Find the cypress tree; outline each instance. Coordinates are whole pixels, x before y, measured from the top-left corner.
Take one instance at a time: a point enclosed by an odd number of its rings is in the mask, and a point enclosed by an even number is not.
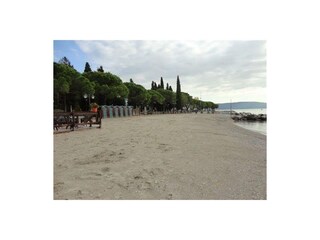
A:
[[[173,91],[172,87],[170,85],[169,90],[172,91]]]
[[[176,104],[177,110],[181,110],[182,108],[182,102],[181,89],[179,77],[179,74],[177,77],[177,83],[176,98]]]
[[[163,90],[164,88],[164,84],[162,76],[161,79],[160,85]]]
[[[130,83],[133,83],[133,81],[131,77],[130,79]]]
[[[84,72],[92,72],[91,68],[88,62],[86,62]]]
[[[169,84],[167,82],[166,89],[167,90],[169,90]]]

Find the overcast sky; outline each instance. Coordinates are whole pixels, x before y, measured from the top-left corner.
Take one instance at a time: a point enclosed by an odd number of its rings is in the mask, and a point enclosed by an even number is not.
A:
[[[163,77],[165,85],[169,83],[175,92],[177,75],[179,75],[181,86],[181,90],[188,93],[194,97],[198,97],[205,101],[211,101],[217,103],[244,101],[255,101],[266,102],[266,41],[126,41],[64,41],[54,41],[54,61],[57,61],[64,56],[68,58],[77,70],[82,73],[84,69],[85,62],[89,62],[92,70],[96,70],[101,64],[105,70],[117,75],[126,83],[131,77],[135,83],[143,85],[146,89],[150,89],[152,80],[160,84],[160,78]]]

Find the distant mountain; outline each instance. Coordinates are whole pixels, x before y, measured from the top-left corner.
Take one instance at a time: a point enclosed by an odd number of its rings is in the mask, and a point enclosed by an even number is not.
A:
[[[230,105],[232,105],[232,109],[257,109],[266,108],[267,106],[267,104],[263,102],[234,102],[232,103],[221,103],[217,104],[219,105],[218,109],[222,109],[220,110],[226,109],[230,110]]]

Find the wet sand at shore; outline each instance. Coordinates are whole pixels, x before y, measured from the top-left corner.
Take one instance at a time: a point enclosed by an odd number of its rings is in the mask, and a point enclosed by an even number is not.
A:
[[[54,199],[152,199],[156,200],[169,199],[189,200],[204,199],[266,199],[266,136],[247,130],[235,125],[229,117],[222,114],[192,114],[153,115],[121,118],[103,119],[101,130],[96,128],[79,130],[72,132],[54,135]]]

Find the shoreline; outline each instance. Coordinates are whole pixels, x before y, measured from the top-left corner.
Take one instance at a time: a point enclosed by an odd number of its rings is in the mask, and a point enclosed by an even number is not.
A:
[[[166,115],[158,115],[138,116],[125,118],[103,119],[102,128],[83,131],[78,131],[62,134],[54,134],[54,199],[198,199],[266,199],[266,136],[240,127],[235,125],[229,117],[221,114],[170,114]]]
[[[249,127],[247,126],[253,125],[266,124],[266,122],[251,122],[239,121],[235,121],[234,123],[235,125],[250,131],[262,134],[262,135],[267,136],[267,134],[266,130],[263,129],[262,131],[261,129],[259,130],[255,129],[251,127]]]

